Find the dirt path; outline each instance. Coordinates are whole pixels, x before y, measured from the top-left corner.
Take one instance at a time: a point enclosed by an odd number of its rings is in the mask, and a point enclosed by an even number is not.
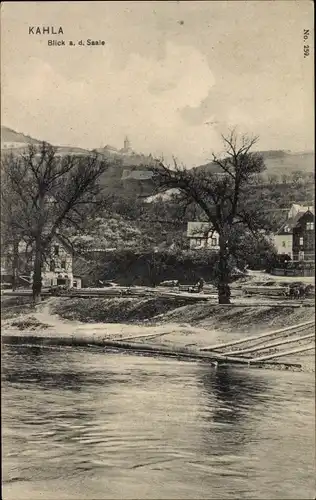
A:
[[[186,340],[188,337],[193,338],[202,346],[212,338],[215,340],[219,338],[217,333],[211,336],[208,328],[194,327],[189,324],[170,323],[158,324],[147,324],[102,323],[98,322],[92,323],[84,323],[79,321],[63,319],[58,315],[51,312],[52,309],[60,299],[53,298],[37,306],[35,311],[15,317],[14,319],[9,319],[2,322],[3,333],[17,334],[26,336],[31,333],[37,336],[45,336],[50,335],[55,336],[88,337],[92,339],[135,340],[155,340],[172,335],[177,337],[182,344],[186,346]],[[191,345],[198,345],[196,342]]]
[[[148,321],[136,323],[84,322],[72,319],[64,319],[51,310],[57,310],[63,299],[57,298],[51,298],[37,306],[34,310],[27,314],[22,314],[6,320],[2,322],[2,335],[49,337],[68,337],[74,339],[88,339],[92,343],[106,340],[121,341],[128,341],[172,348],[193,348],[197,349],[214,344],[233,341],[248,335],[254,335],[277,328],[300,323],[314,318],[314,311],[310,308],[302,308],[294,309],[286,307],[282,309],[269,306],[265,308],[231,308],[203,304],[180,307],[164,314],[160,314]],[[303,363],[310,371],[315,369],[315,351],[281,358],[279,362]],[[83,299],[86,306],[88,300]]]

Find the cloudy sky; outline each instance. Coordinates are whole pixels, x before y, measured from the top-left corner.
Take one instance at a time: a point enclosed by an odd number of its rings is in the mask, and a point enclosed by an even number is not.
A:
[[[303,29],[310,29],[309,46],[313,47],[313,4],[309,1],[232,1],[227,1],[57,2],[3,2],[2,7],[2,124],[35,137],[60,145],[71,145],[93,148],[108,144],[121,148],[124,136],[128,135],[136,151],[169,157],[173,154],[188,165],[199,164],[211,157],[211,152],[220,150],[220,133],[233,126],[244,132],[250,132],[260,136],[259,150],[282,149],[301,151],[313,149],[313,54],[304,58]],[[29,26],[63,27],[64,35],[29,35]],[[49,39],[73,41],[76,46],[48,47]],[[79,46],[78,41],[105,40],[105,46]]]

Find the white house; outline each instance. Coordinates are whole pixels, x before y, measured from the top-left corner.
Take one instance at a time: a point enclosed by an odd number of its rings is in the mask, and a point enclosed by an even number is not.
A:
[[[47,287],[59,285],[67,285],[72,288],[81,288],[81,279],[73,274],[73,251],[71,246],[61,235],[56,235],[53,239],[44,259],[42,270],[42,283],[43,287]],[[33,272],[29,272],[33,268],[34,260],[34,253],[31,248],[27,251],[27,246],[24,241],[20,241],[18,246],[19,260],[17,275],[18,279],[28,286],[32,284]],[[12,266],[13,250],[11,244],[5,254],[1,255],[1,274],[4,275],[12,276],[13,272]]]
[[[56,235],[53,239],[48,252],[46,256],[42,271],[42,283],[43,287],[61,285],[69,285],[69,287],[77,286],[79,289],[81,286],[81,280],[77,278],[74,279],[73,272],[73,251],[71,246],[61,235]]]
[[[277,234],[274,235],[273,242],[278,254],[281,255],[289,255],[292,260],[293,256],[293,240],[292,227],[289,229],[283,227],[279,230]]]
[[[215,252],[219,250],[219,236],[217,232],[211,227],[210,223],[204,222],[188,222],[187,229],[187,236],[189,239],[189,244],[191,249],[199,249],[206,248],[214,251]]]

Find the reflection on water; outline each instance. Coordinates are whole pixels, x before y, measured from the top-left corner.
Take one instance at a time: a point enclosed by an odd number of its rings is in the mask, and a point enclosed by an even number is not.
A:
[[[3,348],[3,412],[3,463],[4,499],[36,498],[53,499],[137,498],[152,499],[232,499],[313,498],[315,489],[314,476],[315,459],[314,434],[314,380],[311,374],[223,368],[215,370],[206,364],[107,352],[94,349],[12,346]]]

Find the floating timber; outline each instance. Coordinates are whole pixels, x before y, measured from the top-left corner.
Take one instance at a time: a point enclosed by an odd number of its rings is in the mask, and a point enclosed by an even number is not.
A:
[[[235,357],[212,353],[202,352],[198,349],[173,347],[168,347],[161,345],[116,341],[104,339],[97,339],[89,336],[85,337],[60,337],[28,335],[12,335],[6,335],[2,336],[2,345],[20,345],[50,347],[56,346],[97,347],[108,349],[119,349],[127,351],[131,350],[134,352],[144,355],[173,357],[180,359],[196,359],[218,365],[227,365],[250,366],[249,360],[241,357]],[[284,363],[270,362],[268,366],[272,368],[301,369],[300,363]],[[266,367],[264,362],[258,360],[253,363],[255,367],[262,368]]]
[[[315,321],[311,320],[306,322],[275,330],[263,333],[258,335],[248,336],[234,341],[223,343],[201,348],[202,352],[216,353],[222,356],[227,356],[227,358],[236,357],[245,359],[249,365],[255,365],[259,363],[264,363],[275,358],[282,358],[315,349],[315,332],[311,333],[305,333],[305,331],[315,327]],[[292,349],[284,349],[288,344],[292,344]],[[240,346],[240,348],[228,350],[233,346]],[[261,351],[267,351],[265,354]],[[314,342],[310,343],[313,338]]]
[[[285,332],[289,332],[293,330],[297,331],[301,329],[315,325],[315,320],[311,320],[306,322],[275,330],[267,332],[257,335],[245,337],[237,340],[225,343],[222,343],[214,345],[201,348],[202,351],[211,351],[218,350],[223,348],[248,342],[267,337],[285,333]]]
[[[303,340],[316,337],[314,333],[311,334],[288,338],[284,340],[280,340],[276,342],[268,343],[266,344],[261,347],[256,346],[246,349],[231,351],[230,350],[227,354],[231,356],[237,354],[239,355],[253,352],[261,350],[265,350],[273,348],[278,346]]]
[[[281,351],[277,353],[259,357],[250,359],[250,363],[255,363],[269,360],[275,358],[282,357],[298,353],[303,352],[310,350],[314,350],[315,348],[315,344],[311,345],[310,345],[286,351]]]

